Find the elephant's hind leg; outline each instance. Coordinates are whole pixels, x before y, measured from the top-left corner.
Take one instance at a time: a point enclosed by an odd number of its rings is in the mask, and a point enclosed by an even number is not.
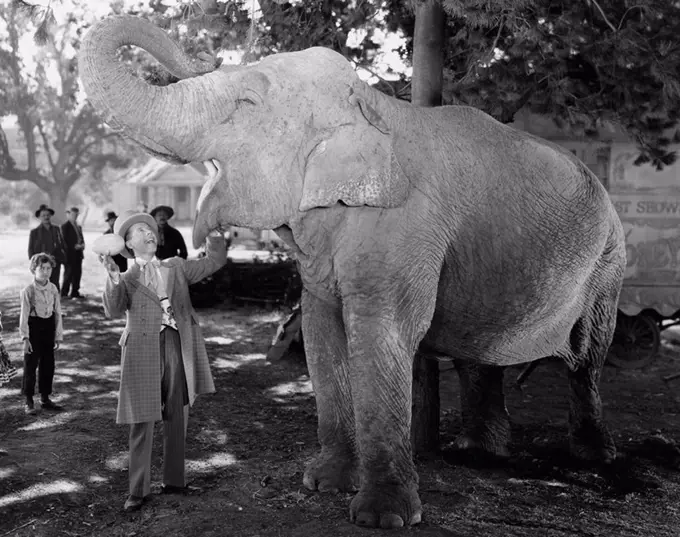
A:
[[[347,344],[341,311],[339,303],[325,302],[304,291],[302,305],[304,342],[308,367],[316,397],[318,420],[318,434],[321,450],[305,470],[303,481],[307,488],[324,492],[355,491],[359,488],[358,458],[356,453],[355,430],[347,356]]]
[[[615,444],[603,420],[602,406],[598,386],[615,323],[615,311],[609,311],[611,307],[595,307],[593,315],[579,319],[572,329],[570,336],[571,351],[576,360],[575,365],[569,369],[568,375],[570,387],[570,409],[569,413],[570,447],[572,454],[581,459],[592,461],[611,462],[616,456]]]
[[[510,423],[503,390],[503,367],[487,366],[461,360],[454,360],[459,377],[461,390],[460,395],[462,430],[454,442],[454,448],[463,450],[468,449],[480,449],[494,455],[504,457],[509,455],[508,445],[510,438]]]

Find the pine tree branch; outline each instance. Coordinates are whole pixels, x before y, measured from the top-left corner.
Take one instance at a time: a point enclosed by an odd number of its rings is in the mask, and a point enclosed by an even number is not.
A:
[[[605,22],[610,28],[612,31],[617,32],[617,28],[610,22],[605,13],[601,7],[598,3],[597,0],[586,0],[586,3],[592,3],[596,8],[599,12]]]
[[[494,52],[498,44],[504,25],[505,19],[505,15],[503,15],[500,20],[499,25],[498,31],[491,46],[490,54],[490,58],[494,58],[495,55]]]

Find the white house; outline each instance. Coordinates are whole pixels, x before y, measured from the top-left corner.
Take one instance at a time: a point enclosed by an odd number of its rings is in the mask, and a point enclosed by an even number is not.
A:
[[[193,163],[189,165],[174,165],[153,158],[141,167],[130,170],[123,175],[113,189],[113,204],[117,211],[136,208],[143,204],[150,210],[159,205],[168,205],[174,209],[173,225],[177,224],[192,225],[195,211],[200,191],[206,179],[206,171],[201,163]]]

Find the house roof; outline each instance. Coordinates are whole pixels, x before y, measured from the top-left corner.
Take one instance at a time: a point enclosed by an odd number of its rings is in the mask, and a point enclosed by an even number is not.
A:
[[[202,163],[193,163],[186,165],[175,165],[152,158],[142,166],[132,169],[125,173],[122,179],[125,183],[145,185],[202,186],[207,178],[207,172]]]

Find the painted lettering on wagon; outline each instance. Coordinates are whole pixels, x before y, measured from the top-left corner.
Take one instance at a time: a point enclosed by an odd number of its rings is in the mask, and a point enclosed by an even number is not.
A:
[[[680,218],[680,200],[670,200],[666,201],[652,200],[618,200],[613,202],[616,210],[619,215],[630,215],[634,214],[639,215],[676,215]]]
[[[626,243],[627,265],[630,276],[648,274],[652,271],[659,271],[658,278],[667,281],[680,280],[680,237],[668,238],[661,237],[650,240],[645,240],[634,243],[630,241],[631,228],[626,234]]]
[[[628,196],[628,199],[620,199],[612,198],[616,211],[622,218],[635,216],[656,217],[660,217],[667,216],[680,218],[680,199],[671,199],[667,200],[659,199],[636,199],[636,197]]]

